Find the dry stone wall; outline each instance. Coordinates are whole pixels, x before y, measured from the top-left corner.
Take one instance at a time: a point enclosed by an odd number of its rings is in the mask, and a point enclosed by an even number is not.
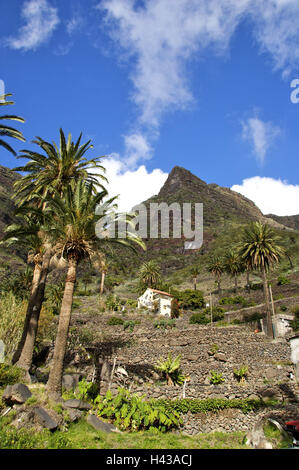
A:
[[[135,393],[151,398],[174,399],[183,397],[184,391],[182,386],[170,386],[163,382],[154,367],[158,359],[166,360],[169,352],[174,357],[180,355],[182,373],[190,378],[185,387],[185,397],[198,399],[217,398],[233,399],[238,398],[273,398],[283,400],[284,404],[271,412],[281,421],[299,418],[298,401],[298,388],[294,376],[294,367],[290,360],[290,345],[286,339],[270,341],[261,333],[255,333],[249,325],[239,325],[224,327],[193,325],[189,324],[189,315],[177,319],[175,328],[159,329],[154,327],[154,317],[135,315],[125,317],[126,320],[138,321],[132,332],[125,330],[122,325],[108,326],[107,322],[112,315],[102,314],[89,317],[74,315],[71,326],[78,324],[82,326],[84,317],[84,328],[90,328],[95,334],[99,333],[102,339],[87,347],[87,355],[77,350],[69,351],[66,368],[80,374],[90,380],[95,379],[100,382],[100,392],[105,393],[109,386],[113,394],[117,392],[118,386],[125,386]],[[265,409],[245,414],[238,409],[227,409],[218,413],[196,414],[184,415],[183,431],[189,434],[218,430],[227,431],[235,431],[250,430],[261,417],[269,415],[269,410]],[[244,384],[239,383],[234,374],[234,369],[239,368],[245,363],[248,367],[248,377]],[[211,371],[216,371],[222,374],[224,382],[218,385],[211,385],[210,380]],[[117,373],[118,366],[125,370],[126,374],[114,373],[112,381],[110,382],[113,364]]]
[[[99,330],[103,335],[103,340],[89,348],[91,359],[80,364],[77,353],[70,356],[68,366],[76,366],[80,372],[90,377],[95,373],[94,367],[99,368],[102,390],[107,388],[114,360],[116,368],[120,366],[127,371],[128,376],[119,377],[115,376],[112,385],[113,392],[122,383],[133,391],[155,398],[175,398],[182,397],[183,387],[169,386],[161,380],[154,367],[158,359],[166,360],[169,352],[174,357],[180,355],[182,372],[191,378],[186,385],[185,394],[186,398],[243,398],[260,395],[265,388],[276,386],[277,392],[282,396],[296,394],[296,383],[294,379],[294,367],[290,360],[290,347],[288,341],[284,339],[270,341],[261,333],[254,333],[249,326],[214,327],[189,324],[188,315],[177,319],[175,328],[165,329],[154,328],[154,319],[135,315],[128,318],[140,321],[131,333],[121,325],[107,326],[109,315],[98,315],[90,326],[94,331]],[[234,369],[239,368],[244,364],[248,366],[248,377],[244,385],[240,384],[234,376]],[[222,374],[224,381],[221,385],[211,385],[209,380],[212,370]],[[73,318],[73,325],[79,319]]]

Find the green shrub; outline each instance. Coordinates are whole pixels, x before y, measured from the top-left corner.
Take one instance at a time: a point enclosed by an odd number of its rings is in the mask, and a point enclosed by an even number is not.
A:
[[[295,305],[295,306],[291,308],[291,312],[296,316],[294,317],[299,317],[299,305]]]
[[[92,290],[88,289],[87,290],[83,289],[81,290],[76,291],[76,295],[79,296],[91,296],[93,294]]]
[[[8,292],[0,297],[0,339],[2,339],[5,345],[5,354],[8,361],[11,359],[13,353],[16,349],[22,334],[24,322],[27,306],[27,302],[16,297],[12,292]]]
[[[95,401],[96,408],[98,416],[106,418],[113,421],[116,426],[123,430],[135,431],[140,430],[157,430],[164,432],[177,427],[181,424],[179,413],[175,410],[170,410],[161,403],[153,401],[145,401],[144,397],[140,397],[136,395],[132,395],[129,391],[123,388],[119,388],[117,395],[113,397],[109,390],[104,397],[99,395]]]
[[[210,351],[212,354],[213,355],[217,353],[219,349],[219,347],[217,343],[214,343],[212,346]]]
[[[211,319],[211,311],[210,307],[209,307],[200,312],[192,314],[189,320],[190,325],[191,324],[206,324],[210,323]],[[212,316],[213,322],[216,322],[221,320],[224,319],[224,310],[222,307],[216,306],[212,308]]]
[[[237,379],[239,382],[244,383],[246,378],[247,378],[248,372],[248,367],[247,365],[243,365],[238,369],[234,369],[234,372],[233,370],[234,375]]]
[[[288,278],[284,275],[279,275],[277,281],[277,285],[285,285],[290,283],[291,282],[289,278]]]
[[[24,271],[19,271],[12,275],[8,276],[1,280],[1,284],[0,289],[1,295],[6,295],[4,294],[12,293],[15,298],[20,301],[26,300],[30,297],[31,287],[32,283],[33,271],[31,267],[27,266]]]
[[[137,323],[133,320],[128,320],[123,323],[124,330],[129,329],[130,332],[133,332],[134,328],[136,324]]]
[[[127,299],[126,302],[127,307],[130,308],[137,308],[138,304],[137,300],[133,299]]]
[[[251,284],[251,289],[254,290],[262,290],[263,288],[263,284],[261,283],[253,283],[255,284]]]
[[[175,319],[179,317],[181,312],[179,303],[177,299],[172,299],[171,304],[171,319]]]
[[[233,298],[231,297],[224,297],[220,299],[219,302],[220,305],[229,305],[234,303],[233,300]]]
[[[290,324],[293,329],[295,332],[299,331],[299,305],[295,305],[291,310],[292,312],[295,316],[294,320],[291,321]]]
[[[154,328],[160,329],[164,329],[171,328],[175,327],[176,325],[175,319],[167,319],[169,320],[163,319],[156,319],[154,323]]]
[[[256,305],[257,304],[253,301],[250,301],[244,298],[243,296],[239,295],[238,296],[232,297],[223,297],[219,302],[220,305],[238,305],[238,304],[245,308],[246,307],[248,307]]]
[[[181,385],[184,383],[185,377],[182,373],[180,369],[180,360],[181,356],[180,355],[173,359],[170,352],[166,361],[159,360],[155,366],[155,369],[162,373],[162,377],[167,380],[169,385]]]
[[[124,320],[122,318],[118,317],[112,317],[108,320],[107,324],[111,326],[118,325],[122,325],[124,324]]]
[[[220,320],[224,319],[224,314],[225,310],[221,307],[217,306],[213,306],[215,307],[212,307],[212,318],[214,322],[220,321]],[[203,313],[210,317],[211,313],[211,311],[210,306],[203,311]]]
[[[264,318],[264,314],[259,312],[254,312],[254,313],[247,315],[244,318],[244,322],[247,323],[253,322],[261,319]]]
[[[4,387],[8,385],[12,385],[16,383],[18,383],[22,380],[24,375],[24,371],[21,369],[15,366],[6,364],[0,364],[0,387]]]
[[[244,299],[245,300],[241,303],[241,307],[244,308],[254,306],[256,305],[256,302],[254,300],[250,300]]]
[[[239,325],[243,323],[243,321],[239,319],[236,319],[232,320],[231,324],[234,325]]]
[[[123,306],[120,300],[120,298],[114,295],[109,295],[106,300],[105,305],[106,303],[106,308],[111,311],[121,311]]]
[[[190,316],[189,323],[192,324],[207,324],[210,322],[210,318],[203,312],[198,312],[200,313],[195,313]]]
[[[76,394],[77,397],[82,400],[89,400],[93,401],[97,396],[99,392],[98,386],[94,383],[90,382],[87,382],[86,379],[82,379],[82,380],[78,382],[78,391]]]
[[[210,371],[211,376],[210,376],[209,380],[211,384],[216,385],[220,384],[220,383],[224,382],[224,377],[223,379],[222,373],[220,373],[216,371]]]
[[[45,301],[45,305],[51,310],[54,315],[59,315],[61,307],[62,299],[64,293],[65,283],[61,282],[57,284],[50,284],[46,286]]]
[[[216,412],[220,410],[233,408],[240,409],[243,413],[247,413],[254,410],[254,411],[266,406],[267,406],[262,400],[256,399],[227,399],[211,398],[209,399],[182,399],[174,400],[162,399],[156,400],[156,403],[160,403],[164,405],[164,407],[178,412],[184,414],[190,413],[195,414],[199,413]]]
[[[175,290],[171,289],[171,294],[178,300],[180,308],[186,309],[195,310],[203,308],[205,306],[205,302],[203,294],[203,292],[196,290],[189,289],[182,291]]]
[[[112,290],[114,286],[119,286],[124,280],[122,277],[118,276],[107,275],[105,279],[105,289],[108,290]]]

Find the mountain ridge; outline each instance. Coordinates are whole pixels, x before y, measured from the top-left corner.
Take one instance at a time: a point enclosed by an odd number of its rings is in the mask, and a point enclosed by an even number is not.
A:
[[[225,217],[230,219],[239,218],[244,221],[253,220],[259,220],[280,229],[289,229],[291,228],[268,216],[264,215],[254,202],[242,195],[226,187],[222,187],[215,183],[208,184],[185,168],[176,165],[170,172],[166,181],[157,195],[153,196],[144,202],[146,204],[153,202],[166,202],[170,204],[173,202],[203,202],[204,224],[211,226],[220,219]],[[210,211],[213,211],[213,215]]]

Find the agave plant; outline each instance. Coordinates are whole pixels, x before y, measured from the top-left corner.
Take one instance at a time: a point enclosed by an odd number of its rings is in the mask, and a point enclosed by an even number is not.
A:
[[[247,365],[243,365],[238,369],[234,369],[234,372],[233,370],[234,375],[241,384],[244,384],[246,380],[248,373],[248,367]]]
[[[163,378],[167,380],[168,385],[181,385],[184,383],[185,377],[182,373],[180,369],[180,363],[181,355],[178,356],[173,359],[170,352],[166,361],[158,360],[155,369],[162,373]]]

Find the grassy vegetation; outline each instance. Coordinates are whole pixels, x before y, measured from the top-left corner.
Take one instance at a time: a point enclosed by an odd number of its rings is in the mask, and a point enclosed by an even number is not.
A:
[[[93,449],[244,449],[248,448],[245,443],[245,434],[242,432],[226,433],[216,432],[199,434],[193,437],[186,436],[181,434],[153,432],[148,431],[131,433],[115,433],[107,434],[94,430],[84,419],[78,422],[70,425],[67,433],[61,431],[57,431],[52,434],[47,431],[36,433],[27,430],[17,431],[14,429],[3,426],[3,420],[0,420],[0,449]]]
[[[271,442],[274,448],[281,449],[285,449],[289,447],[292,443],[292,441],[291,437],[287,437],[280,432],[271,422],[267,422],[264,426],[263,429],[266,439]]]

